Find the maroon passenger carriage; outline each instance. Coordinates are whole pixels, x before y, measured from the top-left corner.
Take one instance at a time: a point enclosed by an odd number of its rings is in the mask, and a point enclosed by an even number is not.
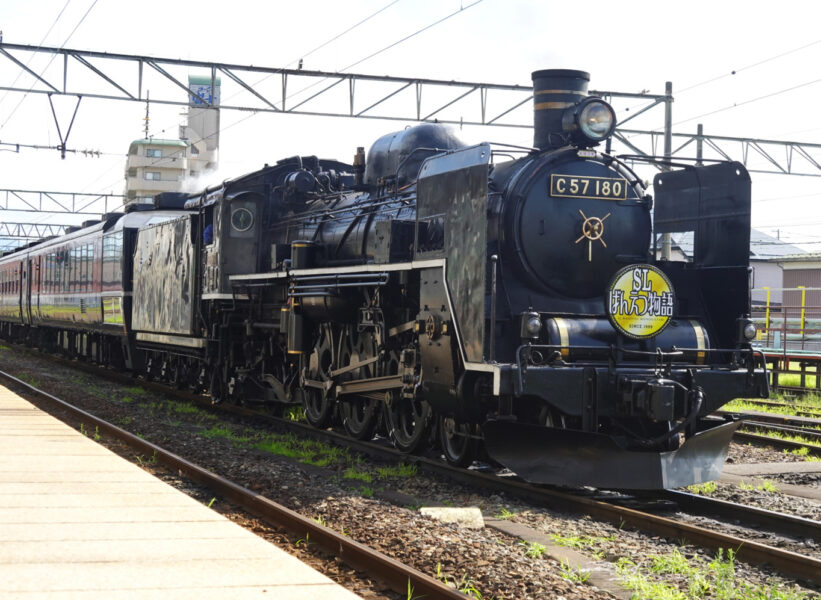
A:
[[[105,215],[101,222],[85,222],[81,228],[69,228],[66,235],[35,242],[0,257],[0,333],[7,339],[25,339],[45,350],[61,350],[68,354],[123,368],[134,368],[133,337],[131,333],[131,312],[133,281],[132,259],[139,229],[174,219],[185,213],[175,209],[172,196],[167,198],[167,204],[141,207],[127,214],[117,213]]]

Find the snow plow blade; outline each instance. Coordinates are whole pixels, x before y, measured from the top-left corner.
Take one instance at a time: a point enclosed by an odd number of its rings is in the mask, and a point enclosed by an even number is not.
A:
[[[486,447],[490,456],[528,482],[542,484],[624,489],[654,489],[675,488],[719,479],[732,436],[741,423],[701,419],[698,432],[692,436],[677,450],[664,452],[652,451],[626,450],[611,436],[574,430],[543,427],[506,421],[486,422],[483,428]]]

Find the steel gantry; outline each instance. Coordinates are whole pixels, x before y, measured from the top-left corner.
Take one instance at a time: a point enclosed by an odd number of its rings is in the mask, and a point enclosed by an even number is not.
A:
[[[10,211],[28,213],[68,213],[93,217],[98,217],[102,214],[116,211],[122,208],[125,200],[125,196],[118,194],[96,194],[80,192],[65,192],[7,189],[0,189],[0,211]],[[7,222],[6,217],[2,220]]]
[[[208,95],[190,89],[184,75],[186,69],[210,75],[212,86],[223,76],[235,83],[242,93],[233,94],[234,102],[219,101],[219,108],[225,110],[407,121],[435,121],[449,124],[520,128],[532,128],[531,111],[517,110],[532,101],[532,86],[305,70],[144,56],[15,44],[0,43],[0,68],[4,61],[25,71],[31,78],[30,85],[0,84],[0,90],[36,94],[73,96],[83,98],[146,102],[148,80],[164,84],[151,90],[151,102],[170,105],[216,107],[217,102]],[[646,105],[620,122],[615,138],[632,152],[645,156],[685,157],[693,142],[716,158],[738,160],[754,172],[812,176],[821,176],[821,144],[673,132],[668,117],[662,130],[626,129],[625,124],[662,103],[669,115],[673,101],[672,85],[668,83],[663,95],[594,90],[589,93],[611,100],[616,98],[644,101]],[[29,66],[34,55],[45,55],[54,66],[39,73]],[[677,149],[671,149],[672,138],[683,141]],[[664,142],[666,152],[658,153],[657,145]],[[61,133],[61,147],[65,150],[65,140]]]

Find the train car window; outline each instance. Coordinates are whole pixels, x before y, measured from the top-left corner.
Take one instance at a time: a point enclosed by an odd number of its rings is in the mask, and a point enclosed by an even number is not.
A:
[[[102,277],[104,285],[121,285],[122,279],[123,232],[119,231],[103,237],[103,252]]]

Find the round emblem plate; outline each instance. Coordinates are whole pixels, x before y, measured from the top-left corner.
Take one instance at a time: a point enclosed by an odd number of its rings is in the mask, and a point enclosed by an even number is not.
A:
[[[654,266],[645,264],[634,264],[619,270],[607,288],[606,309],[608,317],[615,328],[626,336],[637,339],[649,338],[659,334],[669,323],[673,316],[675,301],[673,286],[663,272]]]

